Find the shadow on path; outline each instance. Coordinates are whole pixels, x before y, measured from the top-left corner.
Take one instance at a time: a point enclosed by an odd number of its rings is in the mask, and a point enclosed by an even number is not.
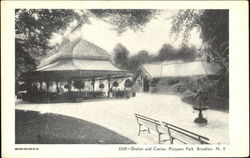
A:
[[[113,131],[106,128],[90,122],[75,118],[56,114],[49,113],[41,114],[40,112],[30,111],[16,110],[15,117],[15,143],[18,144],[136,144],[133,141]]]

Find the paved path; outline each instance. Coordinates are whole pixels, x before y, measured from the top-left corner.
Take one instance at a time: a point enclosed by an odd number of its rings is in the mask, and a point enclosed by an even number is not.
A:
[[[66,103],[44,104],[16,103],[16,109],[39,111],[42,113],[53,113],[60,114],[77,118],[92,122],[112,130],[130,139],[139,144],[157,144],[157,137],[148,134],[144,134],[140,136],[137,136],[138,130],[138,126],[134,116],[134,112],[140,114],[160,120],[168,122],[187,129],[210,138],[210,142],[217,144],[219,143],[224,144],[229,144],[228,133],[228,113],[211,110],[207,110],[205,113],[208,119],[208,125],[200,125],[193,122],[194,118],[199,114],[193,110],[191,106],[181,101],[179,97],[175,95],[168,95],[152,94],[138,93],[136,97],[128,99],[98,101],[77,103]]]

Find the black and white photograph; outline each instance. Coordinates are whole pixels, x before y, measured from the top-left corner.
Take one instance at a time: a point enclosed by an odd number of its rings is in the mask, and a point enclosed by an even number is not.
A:
[[[131,143],[142,144],[167,143],[174,144],[180,142],[186,144],[228,144],[229,82],[228,83],[229,73],[228,66],[229,58],[229,10],[160,10],[138,9],[101,9],[79,10],[57,9],[15,9],[15,27],[16,83],[15,142],[22,144],[76,144],[126,144]]]
[[[225,150],[224,146],[228,146],[235,143],[230,138],[230,121],[233,114],[231,100],[231,64],[230,27],[230,9],[226,8],[213,9],[207,8],[187,8],[181,9],[143,8],[57,8],[15,7],[14,12],[14,38],[14,70],[13,77],[14,84],[13,104],[14,130],[13,142],[15,146],[29,145],[37,146],[33,150],[38,150],[40,145],[118,145],[118,151],[130,152],[143,150],[182,151],[194,150],[193,144],[197,146],[196,151],[206,151]],[[155,145],[151,148],[141,148],[136,145]],[[14,150],[26,150],[21,147]],[[222,147],[212,148],[217,145]]]

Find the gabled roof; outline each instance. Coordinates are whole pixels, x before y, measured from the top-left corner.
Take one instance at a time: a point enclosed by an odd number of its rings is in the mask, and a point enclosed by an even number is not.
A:
[[[149,74],[151,78],[171,77],[186,77],[201,76],[214,75],[218,73],[220,69],[220,67],[219,66],[215,64],[211,64],[206,62],[202,60],[195,60],[197,61],[185,62],[181,62],[179,61],[174,63],[174,62],[165,63],[159,64],[146,64],[142,65],[142,69],[143,69]]]
[[[142,70],[143,69],[153,78],[161,76],[161,73],[162,65],[158,64],[145,64],[142,66]]]

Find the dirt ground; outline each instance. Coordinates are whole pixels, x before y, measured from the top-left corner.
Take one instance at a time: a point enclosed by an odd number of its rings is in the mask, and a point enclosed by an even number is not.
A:
[[[134,116],[134,112],[143,115],[162,121],[168,122],[176,125],[209,138],[211,144],[229,144],[228,119],[228,112],[217,111],[208,109],[204,112],[204,116],[208,119],[208,124],[196,124],[193,120],[198,116],[198,112],[193,110],[193,107],[183,102],[179,96],[173,95],[150,94],[144,93],[138,93],[135,98],[125,99],[89,101],[78,103],[65,103],[43,104],[35,104],[16,101],[16,110],[25,110],[38,112],[34,119],[28,118],[23,122],[27,124],[28,121],[42,120],[39,118],[43,117],[44,121],[41,125],[37,124],[37,129],[40,127],[44,132],[46,127],[45,123],[49,121],[48,128],[50,125],[51,121],[56,123],[54,129],[50,129],[48,135],[58,135],[54,138],[62,139],[60,137],[59,131],[64,131],[60,133],[69,139],[63,143],[72,143],[72,142],[88,144],[93,143],[116,143],[121,144],[125,143],[148,144],[157,144],[157,137],[153,135],[144,133],[138,137],[138,125]],[[19,124],[18,132],[20,129],[23,133],[15,136],[18,138],[15,140],[19,140],[20,135],[24,135],[28,133],[27,130],[28,130],[24,124]],[[78,125],[69,120],[75,118],[75,122],[79,121],[81,125],[79,126],[87,126],[91,127],[91,130],[85,130],[89,128],[77,128]],[[80,138],[89,134],[90,139],[91,137],[95,140],[81,141]],[[106,132],[111,134],[101,134],[99,129],[111,130]],[[17,122],[25,117],[23,112],[20,117],[17,117]],[[50,143],[50,139],[43,139],[43,143]],[[63,120],[66,116],[71,117],[68,121]],[[118,138],[115,140],[108,140],[113,138],[113,136]],[[58,114],[56,119],[52,114]],[[71,135],[65,135],[66,131]],[[105,141],[101,142],[103,138]],[[37,133],[41,132],[37,130]]]

